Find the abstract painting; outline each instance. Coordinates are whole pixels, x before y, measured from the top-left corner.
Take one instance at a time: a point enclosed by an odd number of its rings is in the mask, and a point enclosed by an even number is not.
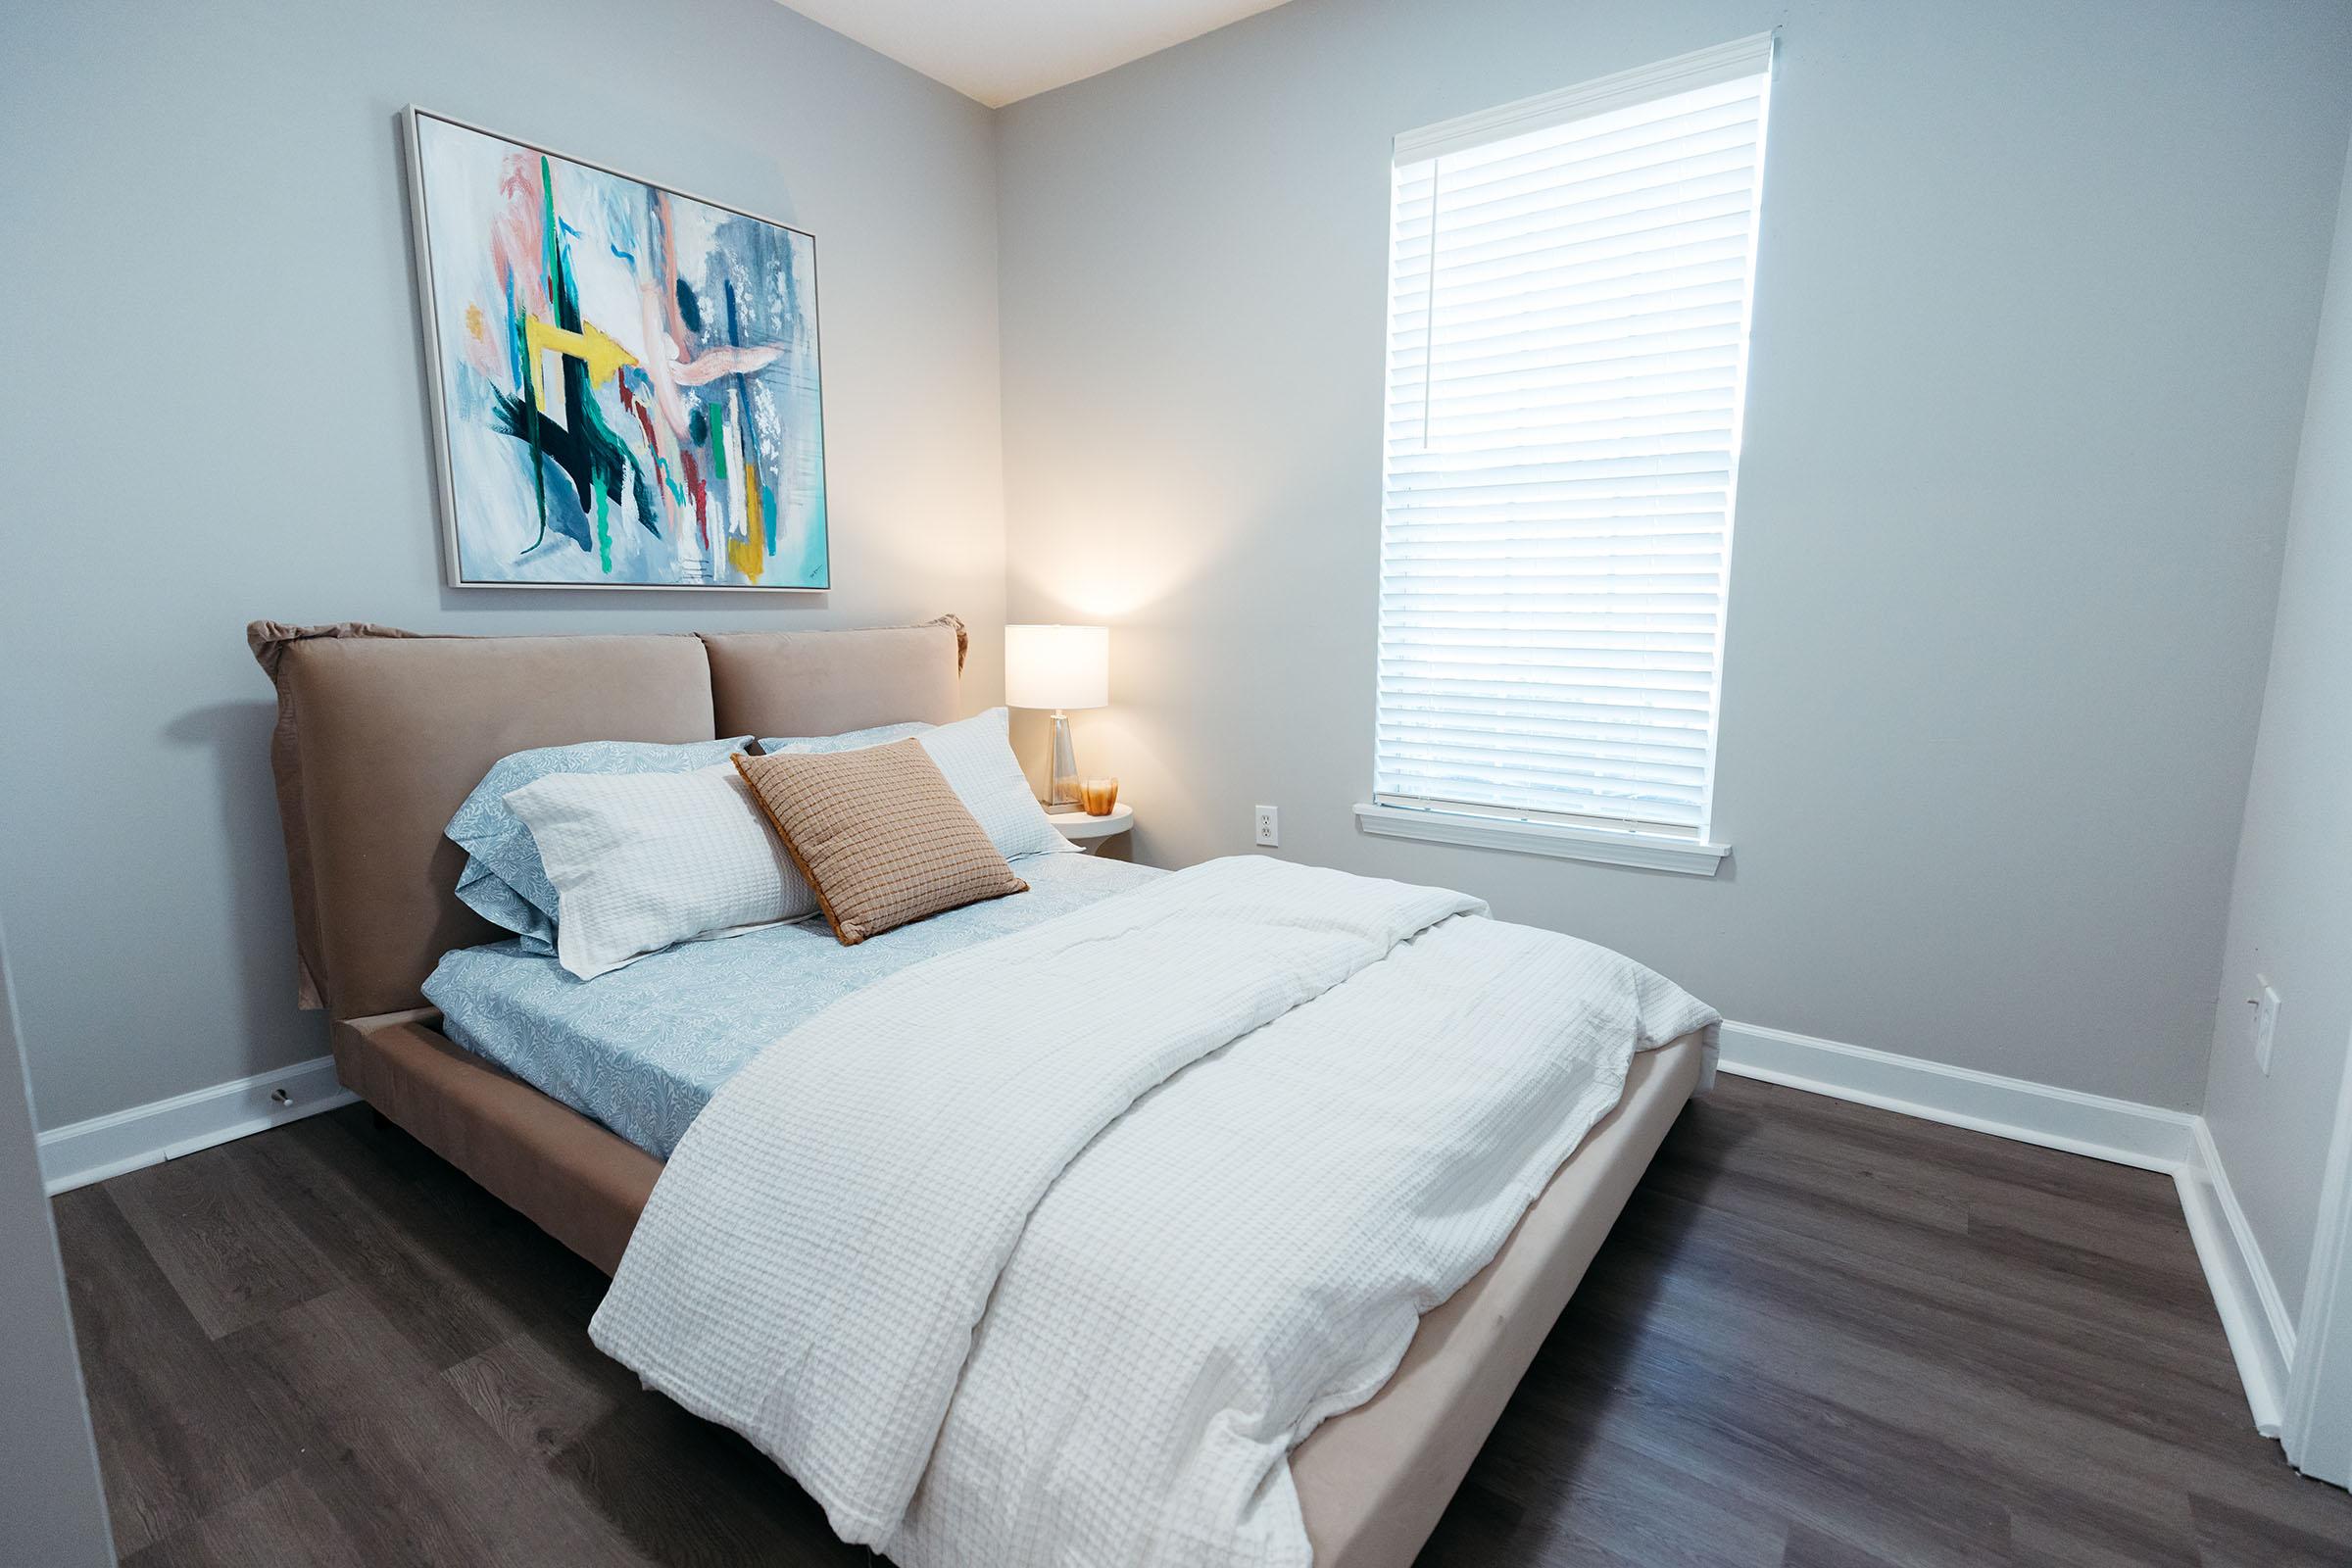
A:
[[[413,205],[432,386],[449,580],[458,586],[827,589],[830,581],[813,238],[782,225],[412,108],[408,113]]]

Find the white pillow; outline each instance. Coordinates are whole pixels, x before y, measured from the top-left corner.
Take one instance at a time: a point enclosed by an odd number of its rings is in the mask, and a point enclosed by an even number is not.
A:
[[[740,932],[808,915],[818,905],[731,763],[685,773],[602,775],[551,774],[505,796],[506,803],[528,827],[559,899],[555,952],[564,968],[585,981],[680,941]]]
[[[808,916],[818,904],[731,762],[687,773],[549,774],[504,796],[505,805],[527,826],[557,899],[555,949],[563,967],[585,981],[680,941],[734,934]],[[1007,710],[998,707],[967,719],[925,729],[915,736],[993,844],[1008,859],[1021,855],[1079,851],[1052,827],[1009,748]],[[790,750],[836,750],[815,740],[789,744]]]
[[[1079,851],[1079,847],[1060,836],[1034,796],[1009,744],[1007,710],[1000,706],[963,720],[928,728],[915,737],[939,767],[956,794],[983,828],[998,852],[1008,859],[1024,854]]]

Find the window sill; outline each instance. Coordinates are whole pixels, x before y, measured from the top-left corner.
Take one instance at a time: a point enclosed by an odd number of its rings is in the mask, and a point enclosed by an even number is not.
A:
[[[1376,835],[1509,851],[1518,853],[1707,877],[1716,876],[1732,846],[1643,833],[1502,819],[1469,814],[1360,804],[1353,808],[1360,831]]]

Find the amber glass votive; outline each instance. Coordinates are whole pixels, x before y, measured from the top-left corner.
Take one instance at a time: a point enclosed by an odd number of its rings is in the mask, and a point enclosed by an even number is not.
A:
[[[1109,815],[1115,808],[1120,780],[1114,778],[1088,778],[1080,786],[1080,799],[1084,809],[1089,815],[1098,817]]]

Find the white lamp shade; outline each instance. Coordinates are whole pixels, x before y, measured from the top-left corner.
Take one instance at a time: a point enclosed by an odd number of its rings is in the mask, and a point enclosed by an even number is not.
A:
[[[1021,624],[1006,626],[1005,658],[1006,662],[1005,698],[1009,706],[1033,709],[1069,710],[1107,706],[1107,627],[1088,625]]]

